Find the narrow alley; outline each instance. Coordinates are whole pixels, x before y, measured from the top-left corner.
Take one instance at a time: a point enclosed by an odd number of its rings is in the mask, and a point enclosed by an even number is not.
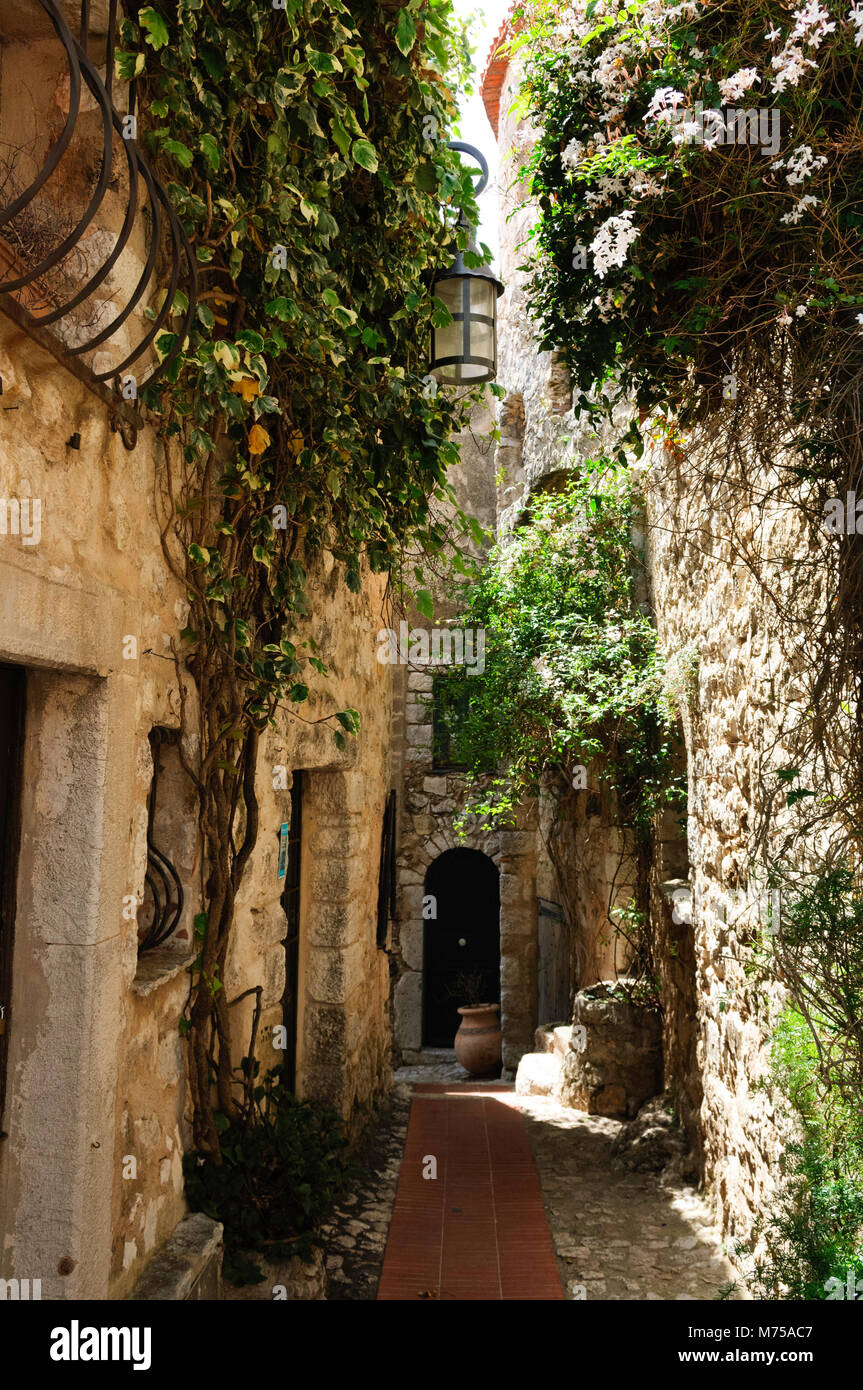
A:
[[[739,1277],[724,1252],[713,1212],[694,1188],[653,1173],[629,1172],[611,1156],[622,1122],[578,1112],[547,1096],[515,1094],[514,1085],[472,1080],[454,1063],[400,1068],[392,1101],[361,1150],[362,1175],[354,1192],[324,1227],[329,1300],[359,1299],[402,1300],[709,1300],[740,1297]]]

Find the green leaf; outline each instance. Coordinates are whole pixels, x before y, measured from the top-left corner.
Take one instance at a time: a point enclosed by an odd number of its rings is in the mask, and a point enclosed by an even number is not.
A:
[[[212,171],[217,172],[220,166],[220,153],[218,143],[211,134],[203,133],[200,139],[200,147]]]
[[[144,39],[157,51],[169,43],[169,30],[166,22],[160,13],[153,8],[149,6],[139,11],[137,18],[137,23],[147,31]]]
[[[378,158],[374,147],[371,142],[365,139],[357,139],[352,143],[351,152],[352,156],[356,163],[369,172],[375,172],[378,168]]]
[[[170,138],[162,140],[162,152],[172,155],[181,166],[186,169],[190,168],[193,162],[193,152],[183,143],[174,139]]]
[[[396,43],[401,53],[407,56],[413,48],[416,41],[416,28],[413,18],[408,10],[402,9],[399,14],[396,26]]]
[[[337,116],[333,116],[330,121],[333,139],[342,155],[347,155],[349,151],[351,142],[351,138],[342,122]]]
[[[430,621],[433,621],[434,611],[434,602],[432,594],[427,589],[420,589],[416,592],[415,599],[416,607],[422,615]]]
[[[146,59],[144,52],[131,52],[117,50],[114,56],[115,77],[122,82],[129,82],[145,71]]]
[[[312,49],[307,49],[307,57],[309,64],[317,74],[343,72],[342,65],[334,55]]]

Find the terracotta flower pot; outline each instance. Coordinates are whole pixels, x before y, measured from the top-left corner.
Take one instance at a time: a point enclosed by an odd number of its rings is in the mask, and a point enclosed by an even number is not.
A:
[[[457,1010],[462,1020],[455,1037],[454,1045],[457,1061],[472,1075],[480,1076],[499,1071],[501,1062],[501,1032],[499,1018],[499,1004],[484,1004],[475,1006],[462,1006]]]

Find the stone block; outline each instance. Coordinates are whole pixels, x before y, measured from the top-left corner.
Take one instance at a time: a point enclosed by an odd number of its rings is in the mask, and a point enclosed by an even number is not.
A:
[[[518,1064],[515,1085],[516,1093],[522,1095],[554,1095],[562,1065],[562,1059],[555,1054],[546,1052],[524,1054]]]
[[[359,922],[356,902],[343,903],[335,903],[320,901],[312,901],[308,916],[309,941],[312,946],[330,948],[342,948],[351,943],[359,935]]]
[[[407,971],[397,982],[394,992],[394,1028],[395,1038],[399,1046],[406,1049],[420,1050],[421,1046],[422,1024],[422,975],[417,971]]]
[[[662,1089],[661,1017],[657,1011],[633,1004],[613,982],[606,981],[579,992],[575,999],[573,1023],[574,1036],[579,1039],[579,1047],[571,1046],[564,1060],[559,1093],[564,1103],[591,1113],[632,1119],[643,1103]]]
[[[177,1225],[163,1250],[151,1259],[128,1298],[135,1301],[200,1301],[221,1298],[222,1225],[200,1212],[189,1215]]]

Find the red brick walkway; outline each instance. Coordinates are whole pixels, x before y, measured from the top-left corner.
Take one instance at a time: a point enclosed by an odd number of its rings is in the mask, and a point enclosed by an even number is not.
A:
[[[378,1300],[563,1300],[562,1292],[526,1127],[516,1107],[514,1093],[505,1086],[454,1086],[417,1084],[378,1293]],[[437,1179],[423,1178],[424,1159],[437,1158]]]

